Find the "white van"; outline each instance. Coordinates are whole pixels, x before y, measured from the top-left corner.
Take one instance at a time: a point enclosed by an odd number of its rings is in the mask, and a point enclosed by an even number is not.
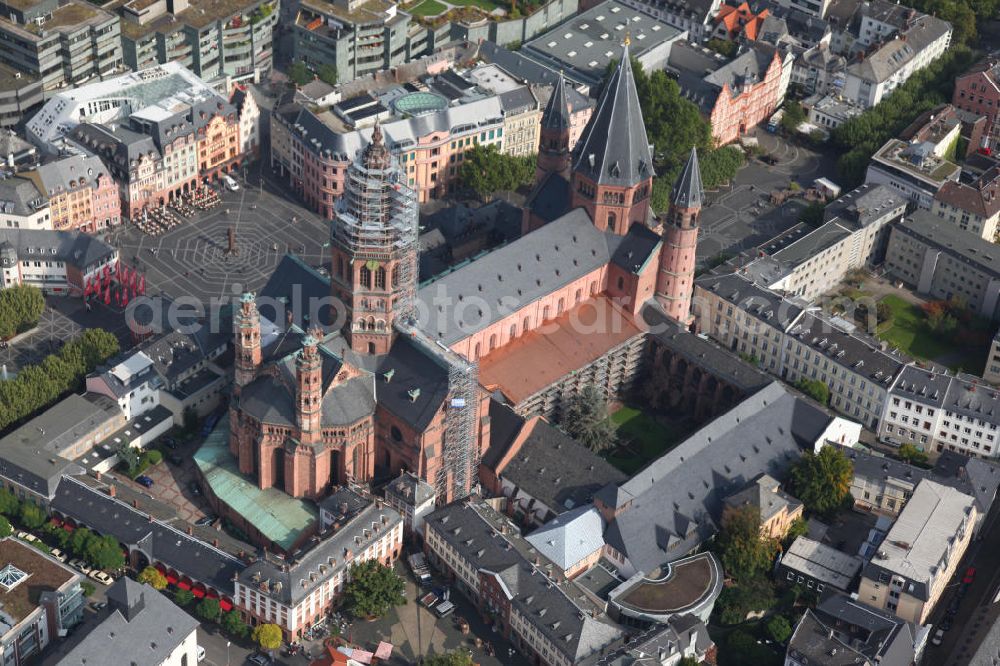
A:
[[[204,660],[206,656],[206,652],[204,646],[197,645],[197,662],[199,663]]]
[[[234,192],[239,190],[239,186],[237,182],[229,175],[224,175],[223,180],[224,184],[227,189]]]

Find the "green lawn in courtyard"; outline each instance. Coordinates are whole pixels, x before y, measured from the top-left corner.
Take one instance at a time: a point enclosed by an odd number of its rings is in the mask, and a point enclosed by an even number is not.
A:
[[[623,406],[611,415],[611,421],[616,427],[620,445],[606,455],[608,462],[629,475],[634,474],[681,441],[683,433],[671,431],[651,416],[640,409],[630,406]]]
[[[914,305],[895,295],[889,295],[880,300],[890,306],[893,314],[892,320],[879,327],[878,334],[879,338],[900,349],[904,353],[919,359],[935,361],[955,369],[960,368],[969,372],[981,371],[987,349],[962,347],[942,336],[937,335],[927,327],[923,310],[918,306]]]
[[[469,7],[477,7],[483,10],[484,12],[489,13],[500,7],[505,5],[487,0],[449,0],[450,3],[456,6]]]
[[[424,1],[406,11],[412,15],[424,17],[433,17],[441,14],[448,10],[447,6],[436,0],[424,0]]]

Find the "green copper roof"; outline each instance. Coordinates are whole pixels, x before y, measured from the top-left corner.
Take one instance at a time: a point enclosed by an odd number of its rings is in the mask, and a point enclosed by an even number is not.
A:
[[[230,434],[228,418],[222,418],[194,456],[195,461],[216,497],[242,516],[269,540],[286,550],[291,550],[304,530],[317,520],[318,512],[314,504],[308,501],[296,499],[275,488],[261,489],[250,479],[240,473],[237,463],[228,448]]]

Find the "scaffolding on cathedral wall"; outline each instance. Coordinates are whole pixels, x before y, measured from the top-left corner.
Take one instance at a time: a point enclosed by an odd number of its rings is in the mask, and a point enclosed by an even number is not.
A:
[[[392,158],[381,168],[377,165],[367,164],[362,153],[348,168],[344,194],[338,202],[336,222],[333,226],[333,240],[352,256],[368,260],[372,267],[395,259],[399,272],[390,277],[392,290],[397,293],[396,312],[404,318],[413,314],[417,280],[418,258],[419,210],[415,193],[405,183],[405,175]]]
[[[411,319],[399,325],[401,333],[408,336],[417,343],[438,363],[448,371],[448,391],[445,407],[445,430],[443,452],[443,466],[435,481],[435,489],[439,497],[446,497],[452,500],[463,498],[473,492],[478,487],[478,471],[481,460],[481,450],[477,439],[479,396],[478,364],[467,360],[439,341],[433,340],[416,327],[416,322]]]

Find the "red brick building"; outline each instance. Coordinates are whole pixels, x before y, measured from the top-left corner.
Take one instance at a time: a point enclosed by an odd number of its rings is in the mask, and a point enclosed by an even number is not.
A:
[[[987,121],[984,133],[984,146],[995,152],[1000,149],[1000,123],[997,118],[1000,114],[1000,61],[995,56],[980,61],[970,70],[956,79],[952,103],[959,108],[986,117]]]

